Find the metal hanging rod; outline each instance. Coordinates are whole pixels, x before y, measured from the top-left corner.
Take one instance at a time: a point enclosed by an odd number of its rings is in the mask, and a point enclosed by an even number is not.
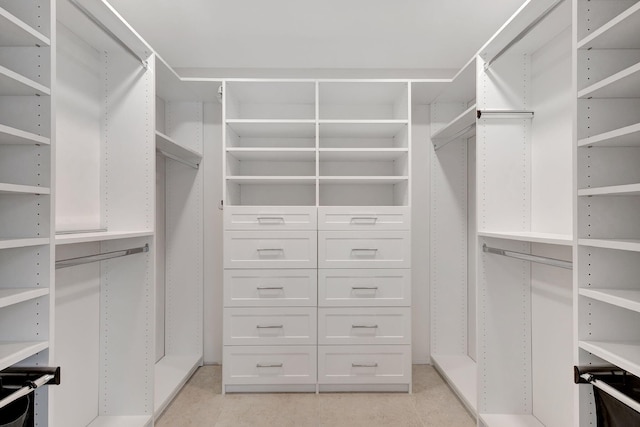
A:
[[[140,62],[145,69],[148,69],[149,66],[147,61],[139,55],[123,41],[114,33],[109,29],[97,18],[88,10],[83,6],[75,0],[69,0],[70,3],[104,32],[107,35],[111,38],[126,51]]]
[[[524,29],[502,49],[488,61],[485,63],[484,67],[485,71],[499,58],[504,54],[512,47],[522,39],[529,33],[542,21],[549,15],[559,6],[565,1],[563,0],[558,0],[547,8],[543,13]]]
[[[474,123],[457,132],[453,135],[440,143],[435,145],[434,149],[437,151],[449,143],[459,138],[463,135],[467,133],[477,125]]]
[[[528,110],[477,110],[477,115],[476,115],[478,119],[483,118],[498,118],[495,116],[515,116],[518,118],[533,118],[535,112]],[[488,117],[482,117],[484,116],[490,116]]]
[[[606,393],[638,412],[640,412],[640,402],[639,402],[602,380],[597,378],[597,376],[605,376],[616,380],[623,379],[627,376],[631,376],[629,373],[615,366],[596,367],[592,366],[574,366],[574,382],[577,384],[590,384]]]
[[[495,254],[505,256],[522,260],[534,262],[553,266],[568,269],[572,269],[573,265],[572,262],[558,259],[534,255],[518,252],[489,247],[485,244],[483,244],[483,252]]]
[[[149,245],[147,244],[143,247],[141,247],[123,250],[109,252],[79,257],[56,261],[56,265],[55,268],[58,269],[80,265],[95,262],[141,253],[145,252],[149,252]]]
[[[192,162],[174,155],[167,152],[163,150],[158,149],[157,152],[158,152],[164,156],[171,159],[190,167],[195,169],[199,169],[199,163]]]
[[[31,393],[36,389],[44,385],[53,384],[57,385],[60,384],[60,367],[55,368],[8,368],[0,373],[0,377],[3,381],[3,386],[20,384],[16,391],[0,400],[0,409],[21,398]]]

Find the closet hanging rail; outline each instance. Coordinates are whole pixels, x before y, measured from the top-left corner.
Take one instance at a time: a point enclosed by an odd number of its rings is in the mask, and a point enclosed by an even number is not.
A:
[[[498,59],[509,50],[529,33],[542,21],[549,15],[559,6],[565,1],[563,0],[558,0],[550,6],[538,17],[531,23],[525,28],[514,38],[496,54],[490,60],[485,63],[484,68],[486,70]]]
[[[0,373],[0,379],[2,379],[2,386],[14,387],[18,385],[16,391],[0,400],[0,408],[3,408],[13,402],[31,393],[36,389],[44,385],[60,385],[60,367],[56,368],[8,368]]]
[[[640,413],[640,402],[633,399],[601,379],[596,378],[598,375],[620,373],[619,378],[627,374],[627,372],[615,366],[605,367],[583,366],[574,366],[574,382],[577,384],[590,384],[608,394],[636,411]]]
[[[145,246],[141,247],[109,252],[79,257],[56,261],[56,269],[75,266],[95,262],[141,253],[145,252],[149,252],[149,247],[147,243]]]
[[[163,150],[157,149],[158,152],[164,156],[171,159],[190,167],[195,169],[199,169],[199,163],[192,162],[174,155],[167,152]]]
[[[78,0],[69,0],[70,3],[104,32],[107,35],[111,38],[126,51],[140,62],[145,69],[148,69],[148,63],[145,59],[140,56],[123,41],[115,34],[109,29],[97,18],[83,6],[76,1]]]
[[[483,252],[495,254],[505,256],[522,260],[534,262],[553,266],[572,270],[573,266],[572,262],[558,259],[534,255],[513,251],[494,248],[490,247],[483,243]]]
[[[520,118],[533,118],[535,112],[527,110],[477,110],[477,119],[484,118],[500,118],[497,116],[514,116]]]

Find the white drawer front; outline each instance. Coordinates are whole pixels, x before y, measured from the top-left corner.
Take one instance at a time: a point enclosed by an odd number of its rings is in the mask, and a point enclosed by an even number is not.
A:
[[[307,345],[316,344],[317,330],[317,323],[316,308],[306,308],[289,307],[285,308],[225,308],[224,313],[224,345]]]
[[[410,308],[377,308],[319,308],[318,313],[318,344],[324,344],[410,344],[411,338],[411,323]]]
[[[411,306],[411,270],[407,269],[320,269],[318,273],[319,280],[318,295],[319,305],[327,307],[362,306]]]
[[[402,384],[411,382],[411,350],[409,345],[399,345],[395,346],[318,346],[318,383],[323,384]]]
[[[410,232],[406,231],[381,231],[357,232],[319,231],[318,253],[319,257],[318,263],[320,268],[411,268],[411,253]]]
[[[255,231],[226,231],[224,235],[224,268],[317,268],[317,233],[309,231],[267,231],[261,232]]]
[[[263,230],[267,231],[274,230],[316,230],[317,224],[317,209],[314,207],[276,207],[266,206],[262,207],[248,206],[229,206],[224,208],[224,225],[226,230]]]
[[[351,230],[355,231],[364,230],[410,230],[410,208],[405,206],[391,206],[387,207],[318,207],[318,229],[323,230]]]
[[[317,296],[317,269],[299,269],[265,270],[245,269],[247,270],[224,270],[224,306],[229,307],[247,307],[252,306],[256,307],[309,306],[316,306]]]
[[[223,352],[223,383],[228,384],[256,385],[269,384],[312,384],[316,382],[317,363],[316,346],[279,346],[275,347],[247,346],[225,346]]]

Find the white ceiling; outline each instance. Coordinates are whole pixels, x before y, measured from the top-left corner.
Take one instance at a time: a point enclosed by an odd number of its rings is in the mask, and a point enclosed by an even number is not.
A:
[[[278,0],[108,0],[171,66],[181,68],[271,69],[459,69],[517,9],[524,0]]]

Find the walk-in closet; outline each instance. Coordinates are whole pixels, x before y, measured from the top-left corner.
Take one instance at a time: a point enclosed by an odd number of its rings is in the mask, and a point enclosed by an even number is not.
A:
[[[391,5],[381,1],[272,2],[77,0],[0,0],[0,427],[130,427],[200,425],[574,427],[640,425],[640,221],[640,3],[636,0],[506,0],[490,7],[473,1],[400,0]]]

